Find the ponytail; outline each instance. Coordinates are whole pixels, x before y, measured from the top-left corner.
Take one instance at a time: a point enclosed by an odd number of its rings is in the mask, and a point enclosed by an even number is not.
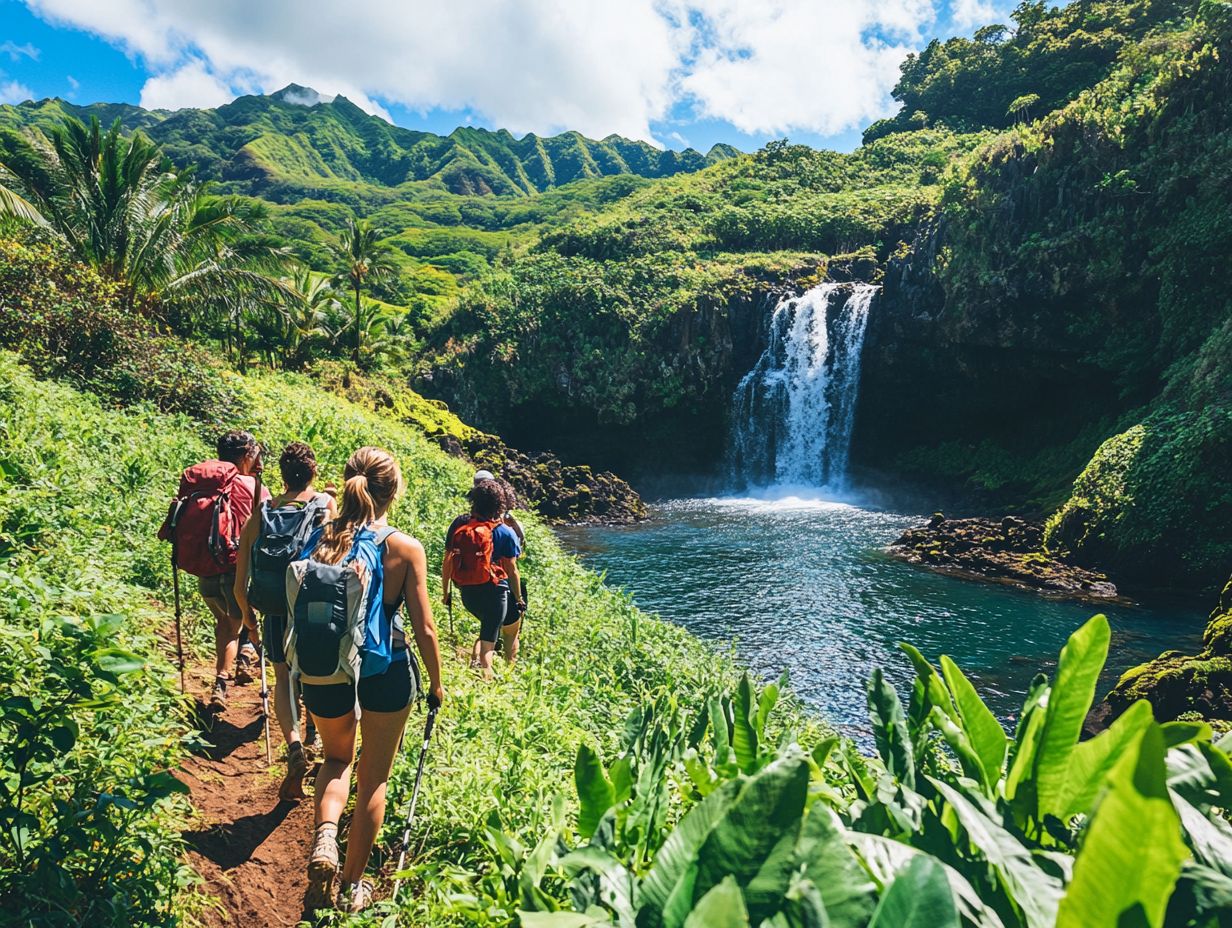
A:
[[[378,519],[389,507],[402,490],[402,477],[396,462],[388,452],[374,447],[364,447],[355,452],[348,461],[344,472],[345,483],[339,515],[325,526],[321,538],[313,554],[314,558],[325,563],[340,563],[351,550],[357,532]]]

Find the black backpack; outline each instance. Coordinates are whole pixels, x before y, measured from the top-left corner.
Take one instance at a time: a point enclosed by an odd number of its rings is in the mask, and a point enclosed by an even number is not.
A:
[[[251,605],[266,615],[287,615],[286,574],[288,564],[299,558],[312,532],[323,520],[328,504],[323,498],[317,497],[305,503],[293,503],[273,509],[268,502],[262,503],[259,510],[260,529],[251,552],[248,598]]]

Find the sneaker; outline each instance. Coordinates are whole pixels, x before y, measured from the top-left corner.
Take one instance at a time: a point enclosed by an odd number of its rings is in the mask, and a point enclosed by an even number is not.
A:
[[[288,748],[287,759],[287,772],[280,785],[278,793],[280,800],[287,801],[296,801],[304,798],[303,782],[308,770],[308,762],[302,745],[297,742]]]
[[[338,872],[339,858],[337,839],[337,826],[333,824],[322,824],[317,827],[314,844],[308,865],[308,878],[309,884],[305,897],[305,908],[310,911],[314,909],[328,907],[332,901],[331,897],[333,884]]]
[[[339,909],[349,913],[354,914],[362,912],[372,904],[372,884],[364,878],[354,883],[344,885],[339,895],[338,904]]]
[[[213,711],[221,713],[226,711],[227,707],[227,684],[225,678],[221,677],[217,677],[213,687],[209,703],[209,708]]]

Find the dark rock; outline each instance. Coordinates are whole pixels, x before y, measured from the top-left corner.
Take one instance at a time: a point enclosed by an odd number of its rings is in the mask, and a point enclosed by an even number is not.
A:
[[[629,524],[646,518],[646,507],[636,492],[621,478],[609,472],[594,473],[587,465],[568,465],[552,454],[541,452],[529,455],[512,448],[495,436],[477,432],[467,436],[439,433],[431,436],[446,453],[468,460],[477,467],[490,470],[510,483],[518,495],[520,504],[535,510],[551,523]]]
[[[1155,718],[1162,723],[1183,717],[1198,718],[1226,723],[1232,721],[1232,579],[1230,579],[1208,621],[1203,638],[1203,647],[1199,655],[1187,655],[1175,650],[1165,652],[1153,660],[1126,671],[1102,702],[1096,705],[1088,716],[1084,730],[1094,733],[1108,726],[1137,700],[1146,699],[1150,702]]]
[[[1105,575],[1075,565],[1042,550],[1043,526],[1012,516],[997,520],[980,518],[946,519],[942,513],[935,513],[925,525],[908,530],[888,548],[890,553],[906,561],[939,571],[979,580],[1015,585],[1051,596],[1096,601],[1123,601],[1114,585]]]

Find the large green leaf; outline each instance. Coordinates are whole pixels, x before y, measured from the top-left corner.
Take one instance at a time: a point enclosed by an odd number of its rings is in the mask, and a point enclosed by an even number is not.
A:
[[[801,830],[795,854],[796,859],[803,867],[803,873],[819,892],[829,924],[835,928],[854,928],[865,925],[875,905],[875,887],[844,839],[841,822],[833,811],[819,802],[811,807]]]
[[[884,836],[857,832],[847,832],[846,839],[858,854],[869,875],[882,887],[888,887],[898,873],[905,869],[915,857],[924,856],[924,852]],[[984,928],[1004,928],[1002,921],[993,909],[988,906],[963,875],[952,867],[944,866],[946,877],[960,910],[960,914],[964,924]]]
[[[693,898],[691,881],[683,902],[684,909],[672,911],[673,893],[685,878],[691,867],[696,868],[698,852],[715,825],[726,813],[743,786],[743,782],[733,780],[725,783],[688,812],[671,832],[655,856],[653,866],[641,883],[639,893],[639,925],[655,928],[662,924],[681,925],[691,906]]]
[[[784,858],[791,858],[796,841],[784,842],[784,835],[798,835],[807,796],[809,769],[807,760],[799,749],[792,748],[748,780],[726,814],[713,828],[698,853],[698,877],[694,892],[695,900],[730,875],[734,877],[740,886],[745,886],[768,867],[773,868]]]
[[[895,778],[909,787],[914,788],[915,782],[914,757],[901,702],[892,685],[885,679],[881,669],[877,668],[873,672],[868,688],[868,703],[876,746],[888,772]]]
[[[685,922],[685,928],[748,928],[750,923],[743,896],[740,887],[732,877],[727,877],[708,892],[698,903]]]
[[[990,794],[995,788],[1000,779],[1008,748],[1008,738],[1000,723],[978,695],[974,687],[956,664],[947,655],[942,655],[940,661],[945,681],[953,697],[959,720],[977,757],[984,774],[983,781]]]
[[[598,928],[598,926],[609,926],[613,923],[605,915],[571,912],[551,912],[519,911],[518,914],[522,928]]]
[[[747,671],[742,677],[737,688],[733,709],[733,725],[732,746],[740,769],[746,773],[752,773],[756,768],[758,752],[758,736],[755,728],[756,720],[756,708],[753,697],[753,688]]]
[[[621,928],[633,928],[635,922],[634,889],[633,878],[625,866],[608,852],[598,847],[588,846],[571,852],[561,859],[561,866],[566,872],[574,874],[584,870],[592,873],[599,879],[599,900],[613,912]]]
[[[1068,784],[1065,798],[1058,811],[1058,816],[1064,819],[1072,815],[1089,811],[1104,783],[1105,779],[1126,749],[1136,745],[1143,730],[1154,721],[1150,704],[1145,700],[1138,700],[1107,729],[1092,739],[1076,745],[1070,759]]]
[[[1181,796],[1170,791],[1173,805],[1178,814],[1184,839],[1197,861],[1232,878],[1232,827],[1222,815],[1209,815],[1196,808]]]
[[[926,710],[936,706],[951,718],[957,720],[957,714],[949,693],[942,679],[931,664],[918,649],[908,643],[900,642],[898,646],[910,659],[926,696]]]
[[[1036,752],[1039,742],[1051,689],[1044,674],[1037,674],[1029,686],[1010,747],[1011,753],[1008,772],[1004,787],[1004,795],[1019,808],[1029,808],[1033,813],[1035,806],[1034,781],[1032,775]]]
[[[912,859],[908,865],[894,880],[881,899],[868,928],[960,928],[959,917],[953,894],[947,881],[943,866],[931,856],[921,855]]]
[[[1107,618],[1101,614],[1095,616],[1073,633],[1061,652],[1056,679],[1049,697],[1033,767],[1037,817],[1063,815],[1070,784],[1070,758],[1079,739],[1083,723],[1092,705],[1099,676],[1106,661],[1110,637],[1110,628]]]
[[[593,836],[604,815],[612,806],[615,800],[615,791],[597,754],[587,744],[581,744],[578,750],[574,767],[575,783],[579,799],[578,832],[584,839]]]
[[[1164,738],[1159,726],[1153,723],[1144,730],[1136,745],[1124,752],[1107,778],[1108,786],[1088,825],[1074,867],[1073,878],[1058,911],[1057,928],[1115,928],[1127,924],[1158,927],[1163,924],[1165,910],[1188,852],[1181,839],[1180,820],[1167,791]]]
[[[1028,928],[1052,928],[1062,890],[1061,882],[1056,876],[1040,868],[1030,850],[1025,846],[996,819],[993,805],[977,795],[965,795],[960,789],[931,777],[930,782],[950,807],[969,838],[972,850],[983,855],[994,869],[1009,898],[1022,913]]]

